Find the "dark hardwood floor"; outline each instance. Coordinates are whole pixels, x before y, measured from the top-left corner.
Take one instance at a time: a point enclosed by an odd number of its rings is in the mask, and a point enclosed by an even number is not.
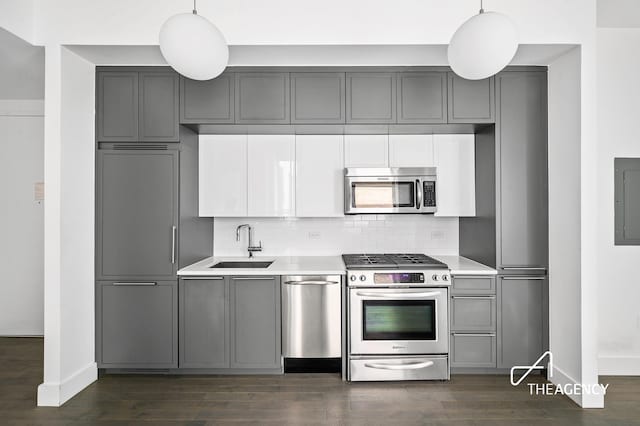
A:
[[[606,398],[606,408],[601,410],[582,410],[564,396],[530,396],[526,387],[512,387],[507,376],[455,375],[450,382],[345,383],[337,375],[299,374],[280,376],[148,376],[105,375],[60,408],[36,407],[36,387],[42,380],[42,338],[0,338],[0,425],[111,425],[134,424],[163,425],[174,424],[197,425],[240,424],[337,424],[390,425],[415,424],[444,425],[640,425],[640,378],[601,377],[601,383],[611,383]]]

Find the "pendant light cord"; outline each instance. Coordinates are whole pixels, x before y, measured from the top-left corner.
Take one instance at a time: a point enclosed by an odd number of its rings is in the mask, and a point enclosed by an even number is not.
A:
[[[193,14],[196,14],[197,16],[196,0],[193,0]]]
[[[480,9],[479,13],[481,14],[485,12],[483,6],[483,0],[480,0]],[[195,0],[194,1],[195,3]]]

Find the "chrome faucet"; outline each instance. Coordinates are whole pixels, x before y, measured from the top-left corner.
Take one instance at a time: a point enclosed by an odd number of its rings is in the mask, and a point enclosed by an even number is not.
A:
[[[252,258],[253,256],[253,252],[258,252],[262,251],[262,245],[260,240],[258,246],[253,246],[253,240],[252,227],[248,224],[241,224],[236,229],[236,241],[240,241],[240,232],[242,228],[246,227],[248,230],[248,245],[247,249],[249,253],[249,257]]]

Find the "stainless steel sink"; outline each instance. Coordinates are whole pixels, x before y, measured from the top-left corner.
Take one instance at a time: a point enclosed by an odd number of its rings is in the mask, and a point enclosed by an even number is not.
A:
[[[268,268],[274,261],[225,261],[219,262],[209,268],[232,268],[236,269],[259,268]]]

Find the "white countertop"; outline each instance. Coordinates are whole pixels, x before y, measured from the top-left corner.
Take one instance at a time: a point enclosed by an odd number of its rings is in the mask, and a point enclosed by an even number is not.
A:
[[[260,256],[249,259],[248,257],[210,257],[183,268],[178,271],[178,276],[210,276],[233,275],[255,276],[274,275],[325,275],[336,274],[343,275],[345,272],[345,266],[340,256],[316,256],[264,257]],[[268,268],[211,268],[212,265],[222,261],[274,261]]]
[[[451,275],[497,275],[497,271],[494,269],[465,257],[452,255],[432,255],[430,256],[445,263],[446,263],[451,271]]]

